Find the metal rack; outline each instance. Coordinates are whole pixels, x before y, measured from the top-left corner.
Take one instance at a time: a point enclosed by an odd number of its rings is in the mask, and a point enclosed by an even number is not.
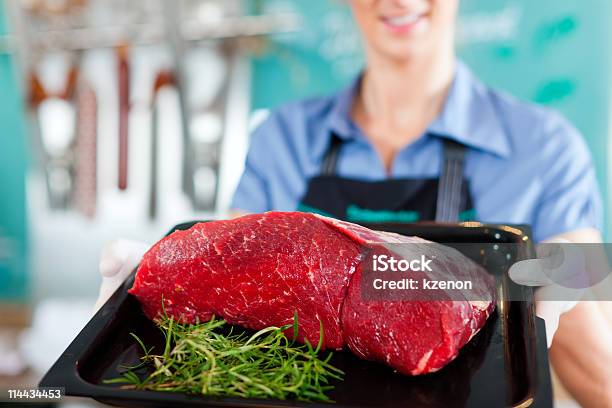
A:
[[[44,1],[30,2],[38,4],[38,9],[26,7],[24,2],[17,0],[6,0],[12,29],[11,35],[0,36],[0,53],[11,53],[16,57],[24,91],[31,88],[31,75],[40,57],[48,53],[64,52],[76,55],[92,50],[123,46],[136,47],[161,45],[170,51],[181,113],[183,147],[182,188],[196,210],[213,211],[215,207],[223,137],[213,141],[200,140],[192,134],[190,125],[195,115],[212,112],[221,119],[223,131],[228,107],[227,96],[230,80],[226,78],[209,106],[195,109],[188,104],[189,80],[185,72],[185,60],[189,54],[200,47],[213,47],[220,50],[229,72],[239,58],[261,47],[261,42],[270,34],[296,31],[300,25],[298,17],[291,14],[259,15],[247,15],[241,0],[143,0],[135,1],[99,0],[72,0],[73,6],[59,13],[39,10]],[[74,174],[74,143],[59,159],[46,151],[42,137],[41,124],[35,107],[31,106],[29,115],[40,167],[46,174],[49,202],[53,208],[66,208],[70,206],[70,191],[54,191],[49,166],[65,166],[65,174]],[[213,194],[205,198],[196,184],[196,174],[202,174],[202,169],[215,176],[207,182],[216,184],[203,189]]]
[[[38,52],[59,51],[77,51],[90,49],[111,48],[120,44],[129,43],[134,46],[158,44],[167,41],[167,33],[163,26],[157,23],[142,23],[127,25],[112,25],[100,27],[90,27],[42,30],[30,33],[26,37],[28,46]],[[243,16],[225,18],[221,21],[202,26],[196,21],[187,21],[184,27],[180,27],[181,40],[187,43],[195,43],[211,41],[266,36],[271,34],[295,31],[299,26],[299,19],[295,15],[287,13],[280,13],[275,15]],[[0,53],[19,53],[23,52],[20,47],[24,42],[21,34],[0,35]],[[9,0],[9,4],[16,0]]]

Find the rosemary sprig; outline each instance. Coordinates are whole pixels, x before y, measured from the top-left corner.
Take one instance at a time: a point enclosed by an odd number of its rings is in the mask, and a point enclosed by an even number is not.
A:
[[[314,348],[307,342],[303,346],[294,342],[299,328],[296,314],[292,325],[265,328],[251,335],[219,332],[227,323],[213,317],[209,322],[195,324],[180,324],[166,316],[156,322],[165,337],[165,346],[162,354],[155,354],[136,335],[132,335],[145,353],[139,364],[131,368],[120,377],[104,381],[108,384],[121,384],[123,388],[230,397],[292,399],[304,401],[332,402],[326,393],[332,389],[331,380],[342,380],[344,373],[329,363],[332,353],[323,358],[318,355],[323,342],[323,329],[321,325],[319,344]],[[134,371],[144,365],[150,367],[151,372],[143,379]],[[283,332],[293,328],[293,339],[288,339]]]

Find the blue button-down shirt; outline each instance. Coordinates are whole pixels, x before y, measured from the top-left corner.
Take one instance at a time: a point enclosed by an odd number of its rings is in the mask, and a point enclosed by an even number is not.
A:
[[[395,178],[437,177],[440,173],[443,136],[458,141],[468,146],[465,168],[478,220],[487,223],[530,224],[533,228],[535,241],[539,241],[566,232],[584,228],[601,228],[601,200],[589,151],[578,131],[559,114],[549,109],[520,102],[512,97],[489,88],[476,79],[466,66],[459,62],[451,89],[442,112],[421,137],[401,150],[394,159],[389,175],[385,169],[372,145],[348,115],[360,78],[349,87],[335,95],[287,104],[275,110],[253,133],[244,171],[233,200],[232,208],[252,212],[261,212],[271,210],[294,211],[305,193],[309,180],[320,173],[322,159],[329,145],[332,130],[344,140],[337,167],[339,176],[374,181]]]

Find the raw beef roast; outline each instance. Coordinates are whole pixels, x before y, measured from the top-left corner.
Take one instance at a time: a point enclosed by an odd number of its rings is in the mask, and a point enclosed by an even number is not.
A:
[[[231,323],[254,329],[291,324],[296,310],[298,315],[300,341],[318,342],[321,323],[324,331],[324,347],[332,349],[347,348],[362,358],[384,362],[403,373],[414,375],[436,371],[456,357],[460,349],[479,331],[494,308],[493,301],[456,300],[416,301],[388,301],[363,299],[360,287],[364,249],[377,247],[384,252],[383,244],[428,242],[419,238],[375,231],[353,224],[307,213],[287,212],[271,212],[246,216],[232,220],[201,223],[186,231],[177,231],[160,241],[145,254],[138,269],[134,285],[129,291],[140,300],[146,314],[153,319],[161,313],[163,300],[166,313],[184,322],[205,321],[216,315]],[[493,279],[479,266],[456,251],[440,245],[446,251],[431,255],[443,259],[447,272],[471,279],[475,285],[494,293]],[[423,251],[437,251],[430,243]]]

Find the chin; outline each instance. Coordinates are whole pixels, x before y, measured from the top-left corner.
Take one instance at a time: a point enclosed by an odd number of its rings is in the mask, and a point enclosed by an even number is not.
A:
[[[384,43],[380,46],[376,48],[377,53],[387,59],[397,62],[409,62],[428,54],[429,47],[421,41],[416,42],[414,41],[403,41],[397,45],[390,42]]]
[[[431,48],[436,46],[432,40],[432,33],[427,20],[410,30],[402,31],[394,31],[389,29],[388,24],[380,24],[377,30],[377,35],[373,36],[374,41],[370,45],[380,53],[394,60],[400,60],[404,59],[408,61],[431,52]]]

